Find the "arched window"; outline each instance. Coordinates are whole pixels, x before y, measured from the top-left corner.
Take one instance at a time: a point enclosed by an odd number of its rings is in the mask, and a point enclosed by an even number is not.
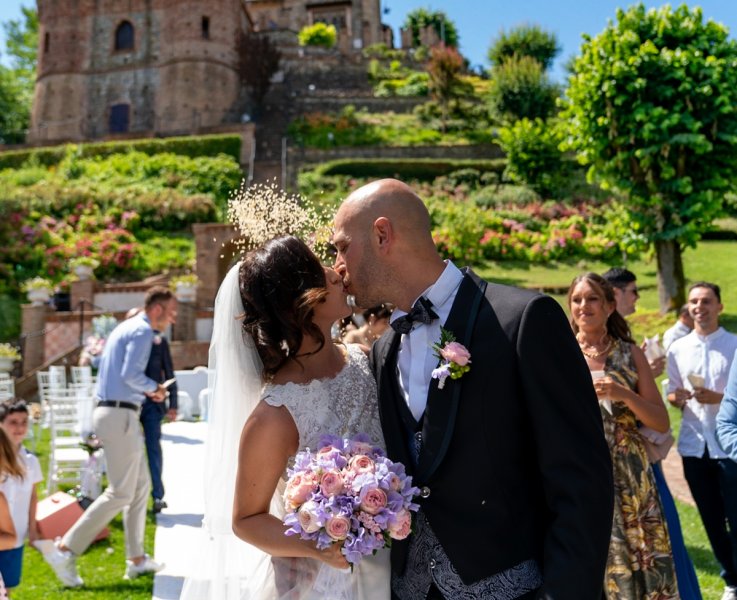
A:
[[[127,104],[117,104],[111,106],[109,118],[109,133],[125,133],[129,131],[130,121],[130,106]]]
[[[128,21],[123,21],[117,28],[115,34],[115,51],[126,50],[132,50],[134,47],[134,37],[135,37],[133,25]]]

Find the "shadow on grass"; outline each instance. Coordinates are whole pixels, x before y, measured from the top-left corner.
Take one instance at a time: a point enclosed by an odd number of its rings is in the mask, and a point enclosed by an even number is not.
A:
[[[700,570],[716,577],[720,577],[720,568],[710,547],[706,549],[705,547],[686,544],[686,549],[695,567]]]
[[[176,444],[197,445],[202,445],[204,442],[201,440],[184,436],[162,433],[161,441],[166,441],[171,442]]]
[[[720,316],[720,324],[728,331],[735,333],[737,332],[737,314],[731,313],[722,313]]]

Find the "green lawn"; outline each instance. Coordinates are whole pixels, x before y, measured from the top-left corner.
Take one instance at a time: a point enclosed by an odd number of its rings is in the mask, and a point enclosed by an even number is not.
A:
[[[704,280],[716,283],[721,287],[724,310],[722,321],[726,329],[737,332],[737,241],[708,241],[700,243],[696,249],[687,249],[684,254],[684,267],[687,283]],[[531,264],[514,261],[491,261],[475,268],[479,275],[495,282],[526,287],[537,287],[556,292],[551,294],[565,307],[565,293],[574,277],[587,271],[602,273],[608,269],[609,265],[594,261],[580,261],[572,263]],[[655,260],[640,260],[629,263],[626,267],[636,274],[641,295],[637,311],[630,319],[635,334],[639,340],[646,334],[661,333],[675,321],[673,316],[662,317],[659,313]]]
[[[122,516],[117,516],[109,526],[111,534],[108,539],[93,544],[83,556],[78,559],[79,572],[86,585],[80,589],[66,589],[59,583],[50,567],[44,561],[40,553],[31,547],[27,546],[24,553],[23,572],[20,585],[12,592],[13,600],[38,600],[44,598],[86,600],[118,599],[125,600],[150,600],[153,588],[153,575],[143,576],[131,581],[123,580],[125,568],[125,546],[122,522]],[[36,449],[37,454],[40,460],[43,474],[47,473],[49,430],[42,430]],[[146,530],[145,543],[146,552],[154,555],[155,518],[149,513]],[[45,482],[39,485],[39,497],[45,497]]]

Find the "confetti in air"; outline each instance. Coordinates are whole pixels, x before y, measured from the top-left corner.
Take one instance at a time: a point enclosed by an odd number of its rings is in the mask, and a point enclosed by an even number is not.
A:
[[[239,244],[241,250],[246,251],[259,246],[277,236],[289,234],[302,238],[320,258],[325,256],[329,242],[331,215],[323,215],[307,200],[297,194],[289,194],[277,186],[275,182],[263,184],[258,183],[249,185],[244,180],[228,201],[228,218],[239,230],[243,238]]]

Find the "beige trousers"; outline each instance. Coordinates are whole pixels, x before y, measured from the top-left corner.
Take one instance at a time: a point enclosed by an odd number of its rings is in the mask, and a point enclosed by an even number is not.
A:
[[[138,412],[126,408],[96,407],[93,414],[94,431],[103,443],[107,471],[108,485],[104,491],[88,508],[83,515],[65,535],[61,543],[78,555],[83,554],[99,532],[122,510],[127,557],[132,558],[144,555],[143,546],[147,504],[151,486],[150,476],[146,458],[144,442]]]

